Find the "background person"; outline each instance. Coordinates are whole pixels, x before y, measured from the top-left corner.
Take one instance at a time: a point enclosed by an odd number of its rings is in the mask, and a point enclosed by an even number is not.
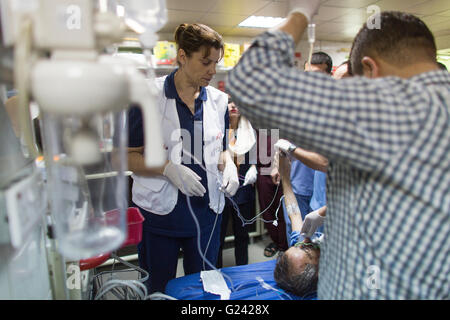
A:
[[[240,187],[232,199],[239,209],[240,214],[245,220],[249,220],[254,217],[255,207],[255,189],[254,185],[257,179],[257,171],[256,164],[251,164],[250,154],[250,150],[256,147],[256,139],[253,128],[248,120],[239,113],[239,109],[230,97],[228,101],[229,124],[229,144],[228,148],[238,169]],[[218,259],[217,262],[217,268],[221,268],[223,264],[223,253],[224,241],[227,233],[228,223],[231,217],[234,239],[234,253],[236,265],[244,265],[248,264],[249,225],[243,225],[243,222],[236,211],[231,201],[227,198],[222,216],[221,231],[221,239]]]
[[[273,257],[279,250],[283,251],[288,248],[288,244],[286,232],[286,224],[284,216],[280,210],[277,211],[281,198],[283,194],[282,187],[279,183],[274,183],[271,177],[270,173],[273,168],[274,146],[275,142],[273,136],[262,130],[257,131],[258,151],[258,163],[257,167],[258,171],[257,183],[258,199],[260,211],[264,220],[264,225],[269,235],[271,242],[264,248],[264,256],[269,257]],[[271,221],[277,221],[276,225]],[[268,163],[265,162],[269,159]]]
[[[307,72],[322,72],[331,75],[332,73],[333,62],[331,57],[326,53],[321,51],[317,52],[314,52],[311,57],[311,63],[310,65],[308,61],[305,61],[304,66],[304,71]]]

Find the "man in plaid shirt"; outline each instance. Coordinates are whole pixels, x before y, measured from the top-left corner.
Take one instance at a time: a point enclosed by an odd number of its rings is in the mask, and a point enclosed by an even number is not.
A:
[[[436,48],[433,36],[422,21],[411,15],[394,12],[385,12],[380,15],[381,29],[371,29],[365,25],[355,38],[350,59],[351,70],[356,77],[336,81],[321,73],[301,73],[293,67],[294,48],[319,6],[320,0],[291,0],[289,17],[278,29],[269,31],[256,38],[252,46],[244,55],[239,63],[229,74],[227,88],[241,107],[241,112],[258,128],[280,128],[280,136],[302,147],[319,153],[328,158],[327,187],[328,210],[324,228],[325,240],[321,248],[318,291],[318,299],[450,299],[450,131],[449,127],[450,73],[439,70],[436,61]]]

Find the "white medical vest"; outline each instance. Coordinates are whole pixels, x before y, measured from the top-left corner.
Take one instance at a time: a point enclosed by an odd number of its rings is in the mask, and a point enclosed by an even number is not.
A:
[[[203,154],[205,166],[207,170],[207,187],[210,201],[209,206],[215,212],[220,214],[223,210],[225,201],[223,193],[219,191],[222,179],[222,174],[218,169],[218,164],[220,155],[223,149],[223,140],[225,129],[225,115],[228,103],[228,95],[211,86],[205,87],[207,96],[207,100],[203,102]],[[178,188],[173,185],[165,176],[145,177],[133,174],[132,200],[137,205],[147,211],[160,215],[165,215],[170,213],[174,208],[178,199]],[[182,149],[181,132],[175,99],[167,99],[165,95],[164,83],[167,76],[155,79],[159,97],[158,107],[160,112],[163,134],[164,145],[168,148],[167,153],[169,158],[173,163],[181,164],[181,155]],[[193,150],[186,150],[192,154],[194,154]]]

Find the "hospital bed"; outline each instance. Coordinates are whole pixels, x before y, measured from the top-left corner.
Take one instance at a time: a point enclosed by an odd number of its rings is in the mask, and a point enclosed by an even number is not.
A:
[[[305,297],[301,298],[286,292],[277,285],[274,279],[273,273],[277,259],[267,261],[240,266],[226,267],[219,270],[225,275],[224,278],[231,291],[230,300],[316,300],[317,297],[315,293]],[[182,300],[220,300],[220,296],[204,291],[203,284],[199,273],[189,275],[173,279],[167,284],[165,293],[170,296]],[[231,287],[230,279],[234,285]]]

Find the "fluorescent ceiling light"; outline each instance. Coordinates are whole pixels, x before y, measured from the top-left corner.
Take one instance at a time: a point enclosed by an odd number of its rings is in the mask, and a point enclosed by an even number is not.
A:
[[[238,26],[241,27],[265,28],[271,28],[276,26],[285,20],[285,18],[277,17],[254,16],[253,16],[250,16],[239,24]]]

